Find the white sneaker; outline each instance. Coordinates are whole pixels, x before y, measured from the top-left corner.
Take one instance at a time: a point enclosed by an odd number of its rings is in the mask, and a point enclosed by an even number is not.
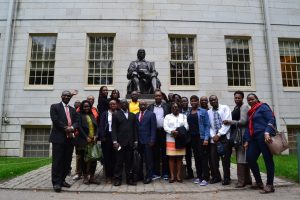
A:
[[[152,181],[162,178],[160,176],[156,175],[152,175]]]
[[[78,180],[81,179],[81,175],[80,177],[77,173],[76,175],[74,175],[72,179],[74,180]]]
[[[195,178],[193,182],[195,184],[199,184],[200,183],[200,179],[199,178]]]
[[[204,180],[202,182],[201,180],[200,186],[207,186],[208,184],[208,182]]]

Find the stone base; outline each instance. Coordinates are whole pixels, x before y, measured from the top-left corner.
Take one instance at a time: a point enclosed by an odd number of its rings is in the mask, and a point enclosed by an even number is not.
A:
[[[154,101],[154,94],[139,94],[139,99],[150,100],[152,100],[153,99]],[[126,99],[131,99],[131,95],[129,94],[127,94],[126,97]]]

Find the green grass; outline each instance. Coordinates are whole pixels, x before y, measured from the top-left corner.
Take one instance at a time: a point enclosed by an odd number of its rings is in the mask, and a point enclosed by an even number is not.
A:
[[[298,171],[297,156],[295,155],[277,155],[273,156],[275,167],[275,176],[286,178],[294,181],[298,181]],[[258,164],[261,172],[266,172],[266,169],[263,158],[261,155],[258,160]],[[236,163],[235,157],[233,156],[232,155],[231,161],[234,163]]]
[[[20,175],[25,174],[25,173],[41,167],[50,163],[51,163],[51,158],[29,158],[9,157],[0,157],[0,181],[6,180]]]

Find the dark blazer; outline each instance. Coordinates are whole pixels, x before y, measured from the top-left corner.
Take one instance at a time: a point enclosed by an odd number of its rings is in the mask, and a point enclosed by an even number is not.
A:
[[[103,97],[99,96],[98,101],[97,109],[100,116],[103,112],[104,112],[108,110],[109,108],[109,102],[107,98],[108,97]]]
[[[76,137],[76,144],[79,145],[85,145],[87,144],[87,140],[86,139],[89,134],[89,129],[86,117],[86,114],[80,114],[78,125],[78,129],[79,133],[78,137]],[[96,137],[97,135],[97,128],[98,130],[97,122],[93,115],[94,114],[89,114],[90,118],[91,117],[93,125],[94,125],[94,133]]]
[[[170,109],[168,104],[163,102],[162,101],[161,105],[164,111],[164,116],[167,116],[165,115],[170,114]],[[154,107],[155,103],[152,104],[148,106],[148,110],[153,112],[154,111]]]
[[[101,140],[107,135],[109,129],[108,125],[109,127],[108,120],[108,112],[110,111],[106,111],[102,113],[100,117],[100,120],[98,128],[98,139]]]
[[[138,140],[137,139],[136,121],[136,117],[134,113],[128,112],[128,120],[122,110],[121,110],[114,113],[113,112],[112,119],[112,142],[116,141],[118,142],[120,146],[125,146],[128,144],[133,147],[133,143]]]
[[[141,144],[148,144],[151,142],[155,142],[156,131],[157,125],[156,119],[156,115],[152,112],[148,110],[149,111],[145,111],[144,116],[141,122],[140,123],[139,118],[140,112],[136,114],[137,124],[138,135],[138,139]]]
[[[49,142],[55,143],[62,144],[67,141],[67,137],[64,128],[69,125],[68,124],[66,115],[65,110],[61,101],[60,103],[54,104],[51,105],[50,110],[50,115],[52,122],[52,127],[49,139]],[[74,129],[78,127],[78,115],[76,112],[75,108],[69,106],[69,110],[72,122],[72,127],[73,125]]]

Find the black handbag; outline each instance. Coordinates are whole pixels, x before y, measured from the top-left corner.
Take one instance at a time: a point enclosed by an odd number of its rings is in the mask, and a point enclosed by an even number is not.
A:
[[[178,149],[185,148],[189,137],[188,136],[187,132],[188,132],[184,126],[183,126],[176,128],[176,131],[178,131],[178,135],[175,138],[175,148]]]
[[[229,139],[231,146],[234,146],[236,148],[240,147],[242,144],[242,137],[241,128],[236,124],[231,126],[233,127],[232,128],[230,134],[230,139]]]
[[[132,168],[133,174],[139,174],[137,173],[141,170],[140,169],[141,164],[140,166],[141,159],[141,156],[137,149],[134,149],[133,154],[133,164]]]

